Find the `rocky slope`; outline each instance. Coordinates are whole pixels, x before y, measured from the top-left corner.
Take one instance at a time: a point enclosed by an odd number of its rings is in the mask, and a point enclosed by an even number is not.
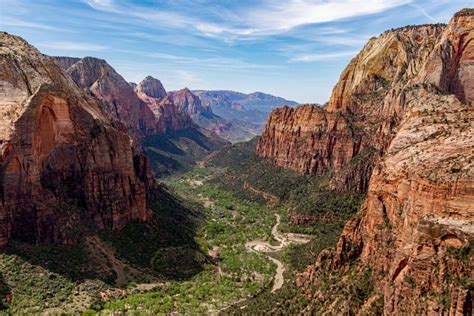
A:
[[[474,10],[466,9],[457,13],[446,27],[437,25],[409,27],[383,33],[380,37],[371,40],[343,73],[326,108],[325,116],[339,114],[364,115],[364,121],[377,129],[371,134],[380,144],[376,149],[380,158],[373,163],[367,198],[357,216],[346,224],[335,250],[323,251],[314,264],[298,277],[297,283],[320,310],[341,314],[370,314],[378,311],[388,315],[421,314],[428,315],[472,315],[474,252],[474,118],[472,68],[474,64]],[[372,97],[361,103],[358,93]],[[374,79],[373,73],[385,80]]]
[[[354,190],[363,192],[367,190],[372,168],[384,153],[394,136],[406,109],[406,85],[417,76],[424,62],[439,41],[445,28],[443,25],[427,25],[415,27],[409,27],[385,32],[378,37],[372,38],[344,70],[332,93],[331,98],[324,108],[308,105],[303,107],[280,109],[274,110],[271,114],[257,146],[257,153],[262,156],[275,158],[277,164],[300,172],[316,175],[332,172],[331,181],[334,188],[340,190]]]
[[[147,76],[136,86],[135,91],[138,97],[149,106],[157,118],[159,131],[163,133],[167,131],[190,128],[194,127],[193,121],[187,112],[182,111],[175,105],[173,101],[168,98],[167,93],[160,81],[150,76]]]
[[[0,120],[0,246],[4,246],[12,239],[36,243],[71,243],[76,241],[84,231],[99,229],[120,229],[133,219],[145,220],[150,216],[147,207],[147,187],[153,185],[144,157],[134,154],[126,126],[106,116],[109,107],[81,90],[54,59],[43,55],[19,37],[2,32],[0,36],[1,69],[0,74],[1,115]],[[79,83],[91,84],[97,93],[107,88],[107,81],[91,81],[84,77],[76,77]],[[92,60],[85,60],[81,65],[106,76],[103,68],[96,68]],[[62,65],[72,62],[63,59]]]
[[[106,107],[106,112],[112,118],[120,121],[125,124],[133,135],[138,138],[156,134],[161,132],[157,119],[149,106],[136,95],[131,85],[104,60],[91,57],[86,57],[81,59],[56,57],[59,62],[66,70],[66,71],[72,78],[86,93],[90,93],[95,97],[101,100]]]
[[[191,115],[199,115],[210,116],[213,114],[210,106],[203,105],[199,97],[192,93],[188,88],[186,88],[176,91],[169,92],[168,96],[172,102],[173,101],[180,110],[185,112]]]
[[[184,112],[189,114],[196,125],[213,133],[229,141],[234,142],[249,140],[257,135],[259,131],[259,127],[251,123],[248,123],[236,120],[227,120],[213,113],[211,106],[202,102],[201,99],[187,88],[184,89],[168,93],[169,99],[176,104],[179,109]]]

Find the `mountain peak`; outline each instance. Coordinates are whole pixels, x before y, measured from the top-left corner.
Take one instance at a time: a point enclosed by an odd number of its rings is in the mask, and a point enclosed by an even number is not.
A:
[[[161,99],[167,96],[167,93],[162,84],[161,81],[151,76],[146,76],[137,86],[135,89],[138,92],[144,93],[146,95],[153,98]]]

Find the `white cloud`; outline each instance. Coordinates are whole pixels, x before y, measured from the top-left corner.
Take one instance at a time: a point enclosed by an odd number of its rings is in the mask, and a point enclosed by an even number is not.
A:
[[[438,20],[434,18],[434,17],[429,14],[428,14],[426,10],[420,6],[414,4],[410,4],[410,6],[418,10],[426,17],[432,21],[436,23],[437,21],[438,23]]]
[[[267,5],[255,10],[250,10],[244,17],[244,21],[248,24],[261,31],[280,32],[288,30],[302,25],[335,21],[352,17],[382,12],[391,8],[410,3],[412,0],[335,0],[331,1],[319,0],[291,0],[275,4],[270,1],[266,1]]]
[[[100,10],[112,10],[115,8],[113,0],[83,0],[83,2],[84,2],[95,9]]]
[[[46,30],[55,30],[56,28],[52,26],[40,23],[38,23],[26,21],[15,19],[14,18],[2,17],[0,20],[0,25],[3,26],[3,25],[10,26],[19,27],[30,28]]]
[[[297,62],[309,62],[322,61],[329,60],[338,59],[342,57],[354,56],[358,53],[355,51],[346,51],[344,52],[329,53],[311,54],[307,54],[295,56],[291,58],[290,57],[290,61]]]
[[[66,51],[102,51],[108,49],[108,47],[106,46],[96,44],[92,43],[76,42],[62,41],[57,42],[41,43],[40,43],[36,46],[55,50]]]
[[[200,18],[198,14],[192,15],[187,15],[177,8],[160,9],[144,8],[137,5],[124,4],[120,5],[112,0],[85,0],[92,8],[138,18],[164,26],[169,26],[181,29],[191,29],[200,34],[208,36],[233,40],[237,38],[244,38],[284,33],[290,30],[303,25],[328,22],[364,15],[377,13],[409,3],[413,0],[296,0],[278,1],[264,0],[251,5],[243,6],[230,14],[225,14],[212,9],[206,9],[206,3],[189,3],[190,7],[194,6],[206,19]]]

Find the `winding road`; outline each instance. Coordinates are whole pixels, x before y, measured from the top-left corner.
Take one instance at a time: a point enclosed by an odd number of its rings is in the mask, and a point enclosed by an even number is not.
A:
[[[272,257],[271,253],[279,252],[289,245],[292,244],[303,244],[308,242],[311,240],[311,236],[307,235],[289,233],[287,234],[283,234],[278,231],[278,227],[280,224],[280,214],[275,214],[277,220],[275,225],[272,228],[272,232],[273,238],[280,244],[276,245],[272,245],[265,241],[260,240],[250,241],[245,244],[245,246],[248,250],[259,253],[263,253],[267,255],[270,260],[275,263],[277,267],[275,276],[274,277],[273,287],[271,291],[272,293],[278,290],[283,286],[284,280],[284,276],[285,268],[282,262]]]

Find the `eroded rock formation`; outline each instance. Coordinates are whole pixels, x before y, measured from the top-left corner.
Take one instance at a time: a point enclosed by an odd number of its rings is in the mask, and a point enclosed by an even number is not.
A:
[[[180,110],[186,112],[190,115],[194,115],[198,114],[206,116],[212,115],[212,111],[211,106],[203,105],[199,97],[193,94],[188,88],[186,88],[176,91],[169,92],[168,96],[176,105]]]
[[[297,282],[316,305],[334,313],[369,314],[373,307],[387,315],[471,315],[474,276],[474,118],[472,68],[474,61],[474,10],[465,9],[455,15],[447,27],[433,26],[411,27],[384,33],[377,39],[373,39],[344,72],[327,107],[327,112],[348,111],[355,114],[368,112],[365,120],[372,123],[371,117],[393,117],[393,122],[389,121],[377,125],[376,139],[384,143],[379,161],[374,165],[366,199],[358,215],[347,223],[335,249],[323,251],[314,264],[298,277]],[[371,68],[378,69],[377,76],[390,82],[399,77],[404,78],[378,102],[369,101],[361,104],[354,102],[356,96],[351,90],[359,91],[361,78],[347,69],[358,69],[353,64],[363,60],[362,53],[370,46],[384,47],[376,42],[389,37],[402,38],[408,32],[412,40],[422,42],[430,37],[433,42],[417,53],[424,58],[413,55],[399,65],[406,69],[402,72],[391,69],[383,61],[392,60],[389,64],[396,64],[397,59],[406,58],[399,49],[395,55],[390,48],[377,58],[382,63],[379,68],[374,63]],[[369,271],[368,277],[354,286],[358,271]],[[373,93],[385,88],[376,84],[372,86]],[[367,292],[345,291],[352,286]],[[325,276],[332,284],[321,288]],[[392,43],[388,47],[399,47]]]
[[[188,113],[181,110],[173,103],[167,95],[167,93],[160,81],[150,76],[148,76],[139,83],[135,89],[135,91],[138,97],[149,106],[157,118],[159,130],[162,132],[173,130],[177,130],[195,127],[191,118]]]
[[[73,79],[86,93],[90,93],[95,97],[102,101],[106,108],[105,113],[112,118],[120,121],[126,125],[130,131],[137,139],[143,137],[160,133],[160,128],[157,119],[149,106],[136,95],[132,86],[104,60],[92,57],[87,57],[80,59],[59,57],[55,57]]]
[[[276,109],[271,114],[257,146],[257,153],[261,156],[274,158],[277,164],[303,173],[318,175],[332,171],[332,187],[339,190],[347,190],[366,191],[373,166],[384,153],[394,136],[398,125],[406,109],[405,85],[416,77],[425,61],[438,42],[445,27],[441,25],[416,26],[387,31],[376,38],[372,38],[344,70],[332,93],[331,98],[324,108],[309,105],[295,108]]]
[[[66,243],[75,242],[84,231],[104,228],[121,229],[132,219],[145,220],[150,216],[147,207],[147,187],[154,185],[145,158],[134,154],[127,127],[120,122],[112,119],[105,114],[110,104],[106,105],[79,88],[54,59],[43,55],[21,38],[2,32],[0,36],[0,93],[2,97],[0,101],[0,246],[5,246],[11,238],[31,242]],[[106,81],[89,80],[80,75],[77,80],[91,87],[98,93],[109,87]],[[82,66],[102,77],[114,74],[93,66],[90,60],[83,60]],[[63,59],[60,63],[64,66],[74,61]],[[148,126],[137,122],[139,128]]]

